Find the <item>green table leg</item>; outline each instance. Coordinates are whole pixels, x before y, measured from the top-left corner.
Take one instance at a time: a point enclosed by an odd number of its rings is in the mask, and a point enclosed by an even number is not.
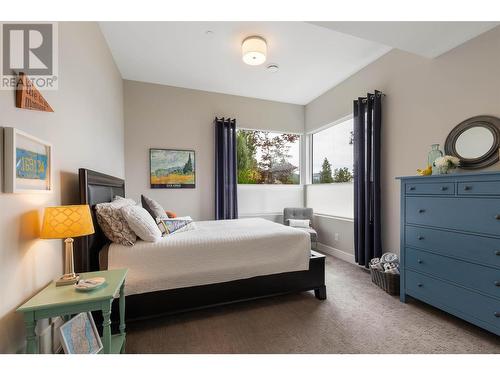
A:
[[[27,348],[26,347],[27,354],[34,354],[38,353],[36,333],[35,334],[36,321],[34,318],[34,312],[24,313],[25,324],[26,326]]]
[[[111,308],[112,300],[103,303],[102,311],[103,317],[103,350],[104,354],[110,354],[111,350]]]
[[[119,328],[121,335],[123,335],[124,339],[123,340],[123,344],[120,353],[125,353],[125,326],[126,328],[125,319],[125,298],[124,289],[125,283],[122,283],[122,284],[120,288],[119,307],[120,323]]]

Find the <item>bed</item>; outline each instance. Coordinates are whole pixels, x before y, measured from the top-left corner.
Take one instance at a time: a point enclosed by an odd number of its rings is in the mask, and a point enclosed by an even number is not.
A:
[[[107,268],[129,268],[126,286],[126,315],[127,321],[169,314],[223,304],[289,293],[313,291],[317,299],[326,299],[326,292],[324,274],[325,256],[309,250],[310,241],[301,231],[262,219],[247,219],[195,222],[196,230],[171,235],[155,243],[139,242],[130,247],[110,243],[99,228],[93,209],[97,203],[110,202],[116,195],[125,196],[124,180],[87,169],[79,169],[81,204],[90,204],[96,232],[92,235],[80,238],[76,243],[75,266],[76,272],[86,272]]]

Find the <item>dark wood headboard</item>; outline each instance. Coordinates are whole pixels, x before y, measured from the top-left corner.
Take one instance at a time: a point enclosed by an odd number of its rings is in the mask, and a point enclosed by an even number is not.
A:
[[[99,252],[109,241],[105,236],[97,223],[95,211],[95,205],[99,203],[111,202],[117,194],[125,198],[125,180],[87,169],[80,168],[79,174],[80,203],[90,205],[95,231],[93,235],[81,237],[75,240],[76,244],[75,261],[75,272],[86,272],[99,270]]]

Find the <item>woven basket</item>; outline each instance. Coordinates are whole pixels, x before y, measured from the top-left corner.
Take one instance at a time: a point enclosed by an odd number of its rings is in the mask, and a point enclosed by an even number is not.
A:
[[[386,273],[376,269],[370,268],[371,277],[373,282],[389,294],[394,295],[400,295],[400,275],[396,274]]]

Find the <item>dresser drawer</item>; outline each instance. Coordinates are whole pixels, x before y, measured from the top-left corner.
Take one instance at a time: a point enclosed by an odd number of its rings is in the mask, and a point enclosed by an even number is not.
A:
[[[430,183],[428,182],[426,183],[410,183],[406,184],[406,194],[411,195],[420,195],[418,194],[426,195],[424,194],[431,195],[455,195],[455,184],[451,182],[446,182],[438,183],[434,182]]]
[[[476,198],[415,197],[406,197],[406,223],[423,225],[453,229],[495,235],[500,236],[500,199]]]
[[[500,181],[478,181],[474,182],[458,182],[458,189],[457,193],[460,195],[496,195],[500,196]]]
[[[408,270],[405,273],[407,293],[412,296],[434,305],[465,318],[473,318],[488,323],[490,330],[493,326],[496,333],[500,333],[500,300],[488,297],[422,274]]]
[[[446,280],[451,281],[466,287],[482,291],[495,297],[500,298],[500,269],[495,269],[474,264],[410,248],[407,248],[405,254],[405,268],[409,268],[421,272],[427,273]]]
[[[500,268],[500,239],[471,235],[443,230],[417,227],[407,225],[405,231],[405,245],[429,250],[441,254]]]

